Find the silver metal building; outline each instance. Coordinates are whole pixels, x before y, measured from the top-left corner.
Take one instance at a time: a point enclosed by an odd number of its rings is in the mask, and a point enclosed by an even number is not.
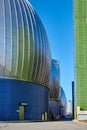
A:
[[[43,114],[48,115],[49,95],[49,81],[50,77],[51,61],[51,55],[50,50],[49,43],[46,32],[40,19],[28,0],[0,0],[0,120],[42,120],[42,116],[45,115]]]
[[[61,86],[60,93],[60,98],[61,110],[61,117],[65,117],[66,115],[67,102],[66,96],[64,91],[62,87]]]
[[[50,69],[50,58],[51,60],[50,49],[48,39],[44,28],[41,21],[37,15],[37,14],[31,5],[27,0],[0,0],[0,76],[9,77],[10,77],[22,80],[29,81],[41,84],[41,85],[48,86],[49,77]]]
[[[56,60],[52,59],[51,62],[51,73],[50,86],[49,85],[50,91],[50,99],[53,100],[58,100],[59,99],[60,89],[60,63]]]
[[[58,61],[53,59],[51,61],[51,73],[50,84],[49,89],[50,87],[50,97],[49,101],[50,99],[49,103],[50,109],[49,110],[49,114],[51,117],[50,118],[54,120],[59,118],[60,112],[60,104],[59,100],[60,94],[60,65]]]

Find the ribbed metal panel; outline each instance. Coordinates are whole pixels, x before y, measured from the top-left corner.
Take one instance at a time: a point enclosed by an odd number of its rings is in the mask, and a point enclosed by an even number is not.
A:
[[[44,85],[44,86],[48,86],[49,82],[50,72],[50,67],[51,57],[49,44],[47,36],[44,28],[41,21],[33,8],[30,3],[26,0],[0,0],[0,76],[14,78],[16,78],[20,80],[24,80],[33,82]]]
[[[53,100],[58,100],[59,99],[60,89],[60,66],[59,62],[53,59],[51,61],[51,73],[50,86],[49,85],[50,91],[50,99]]]

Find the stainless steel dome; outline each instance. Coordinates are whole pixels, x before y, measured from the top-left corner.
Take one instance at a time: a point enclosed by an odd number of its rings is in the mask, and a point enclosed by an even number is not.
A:
[[[41,21],[37,15],[35,11],[31,5],[27,0],[0,0],[0,76],[5,77],[11,78],[15,78],[21,80],[29,81],[33,82],[46,86],[48,86],[50,71],[50,67],[51,57],[49,44],[47,36],[44,28]]]
[[[60,65],[58,61],[53,59],[51,61],[51,76],[49,88],[50,88],[50,99],[53,100],[58,100],[59,99],[60,89]]]

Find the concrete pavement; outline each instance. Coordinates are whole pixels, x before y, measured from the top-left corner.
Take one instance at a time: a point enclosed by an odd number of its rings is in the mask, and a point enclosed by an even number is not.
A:
[[[19,122],[21,123],[17,122],[12,123],[4,122],[0,122],[0,130],[87,130],[87,124],[75,123],[77,122],[69,121],[56,121],[54,122],[25,122],[27,123],[23,122],[25,123]]]

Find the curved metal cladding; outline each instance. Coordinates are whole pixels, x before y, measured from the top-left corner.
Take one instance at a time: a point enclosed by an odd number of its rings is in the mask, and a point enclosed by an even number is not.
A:
[[[51,61],[51,73],[50,86],[49,85],[50,91],[50,99],[53,100],[58,100],[59,99],[60,89],[60,66],[59,62],[53,59]]]
[[[0,0],[0,76],[5,77],[11,78],[15,78],[21,80],[29,81],[33,82],[46,86],[48,86],[50,71],[50,67],[51,57],[49,44],[47,36],[44,28],[41,21],[37,15],[35,11],[31,5],[27,0]]]
[[[65,117],[66,115],[66,113],[67,101],[65,93],[62,87],[60,89],[60,98],[61,110],[61,117]]]
[[[62,107],[66,107],[67,103],[67,101],[65,93],[62,87],[60,89],[60,99],[61,105]]]
[[[62,106],[66,106],[67,102],[65,93],[62,87],[61,86],[60,93],[60,98]]]

